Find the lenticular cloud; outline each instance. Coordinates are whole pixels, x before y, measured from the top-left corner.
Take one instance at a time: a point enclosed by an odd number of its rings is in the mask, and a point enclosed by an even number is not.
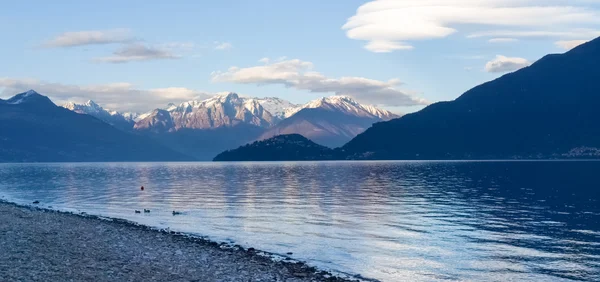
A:
[[[598,33],[593,27],[600,27],[600,12],[591,6],[590,1],[578,0],[569,1],[567,6],[566,1],[506,0],[458,0],[454,1],[442,0],[375,0],[367,3],[358,8],[357,13],[349,19],[343,27],[349,38],[367,41],[365,48],[374,52],[387,52],[412,49],[411,41],[440,38],[446,37],[459,31],[457,26],[472,25],[478,26],[478,30],[485,30],[491,34],[498,29],[502,29],[507,36],[514,32],[516,37],[525,34],[523,31],[535,32],[551,36],[550,32],[556,33],[558,28],[565,34],[575,37]]]

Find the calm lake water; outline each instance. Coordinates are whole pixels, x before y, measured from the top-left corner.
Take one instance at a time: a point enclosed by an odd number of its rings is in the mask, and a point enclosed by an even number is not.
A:
[[[600,281],[600,162],[317,162],[311,163],[130,163],[0,164],[0,195],[8,200],[23,203],[39,200],[42,206],[126,219],[153,226],[202,235],[217,241],[231,241],[244,246],[282,254],[293,252],[292,257],[323,268],[385,281],[483,280],[494,281],[562,281],[575,280]],[[152,209],[150,214],[135,214],[133,210]],[[182,211],[184,215],[172,216],[172,210]]]

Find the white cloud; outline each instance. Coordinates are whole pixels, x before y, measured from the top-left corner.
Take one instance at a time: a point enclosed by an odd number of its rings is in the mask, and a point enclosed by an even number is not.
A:
[[[349,18],[342,28],[346,31],[347,36],[352,39],[367,41],[365,48],[374,52],[389,52],[397,50],[407,50],[412,48],[411,41],[441,38],[446,37],[459,31],[458,27],[474,26],[482,32],[473,34],[470,38],[487,36],[515,38],[524,36],[528,33],[544,33],[553,37],[572,36],[573,33],[586,32],[598,32],[594,29],[586,30],[581,29],[593,25],[600,25],[600,12],[590,5],[597,1],[581,0],[456,0],[451,1],[445,0],[375,0],[366,3],[359,7],[355,15]],[[509,31],[497,31],[496,28],[509,28]]]
[[[520,69],[532,65],[527,59],[515,57],[508,57],[500,55],[497,55],[496,58],[490,61],[486,64],[485,69],[487,72],[496,73],[502,73],[515,71]]]
[[[519,41],[518,39],[514,38],[493,38],[488,40],[489,43],[510,43]]]
[[[389,41],[371,41],[364,47],[368,50],[377,53],[388,53],[397,50],[410,50],[414,49],[414,47],[409,45],[405,45],[401,43]]]
[[[174,54],[170,51],[154,47],[150,47],[139,43],[136,44],[132,44],[126,45],[119,49],[114,52],[112,56],[96,58],[97,59],[93,59],[98,62],[115,63],[125,63],[135,61],[142,61],[162,59],[176,59],[181,57]]]
[[[113,29],[111,30],[94,30],[86,31],[66,32],[48,41],[43,44],[44,47],[68,47],[88,45],[108,44],[115,43],[124,43],[133,41],[134,39],[129,29]]]
[[[313,63],[299,60],[297,59],[273,62],[261,59],[264,65],[244,68],[232,67],[225,71],[212,72],[212,82],[230,82],[234,83],[263,85],[274,84],[317,93],[333,93],[337,95],[347,95],[365,103],[386,106],[403,106],[426,105],[427,101],[413,96],[404,91],[400,91],[397,87],[401,85],[400,81],[396,79],[385,81],[356,77],[329,78],[320,73],[313,71]]]
[[[77,85],[45,82],[35,79],[27,78],[23,79],[13,78],[0,78],[0,88],[4,88],[0,96],[9,97],[18,93],[33,89],[42,94],[48,96],[57,104],[61,104],[67,101],[82,102],[89,100],[93,100],[106,107],[113,110],[144,112],[159,107],[163,107],[168,103],[173,102],[177,103],[195,99],[203,99],[213,96],[206,92],[180,87],[172,87],[148,89],[141,89],[130,83],[117,83],[86,85]]]
[[[214,49],[217,50],[225,50],[232,49],[233,47],[233,45],[231,43],[227,42],[215,42],[214,41],[215,45]]]
[[[588,42],[590,40],[570,40],[566,41],[559,41],[555,42],[556,46],[557,46],[566,50],[570,50],[578,46]]]

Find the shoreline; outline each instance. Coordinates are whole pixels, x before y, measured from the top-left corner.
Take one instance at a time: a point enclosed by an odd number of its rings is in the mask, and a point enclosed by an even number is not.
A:
[[[0,277],[5,281],[105,281],[288,281],[329,281],[333,282],[360,281],[370,281],[359,276],[351,277],[344,277],[309,266],[305,262],[295,261],[280,255],[230,244],[217,242],[188,234],[155,228],[126,220],[57,210],[29,205],[23,205],[0,199]]]

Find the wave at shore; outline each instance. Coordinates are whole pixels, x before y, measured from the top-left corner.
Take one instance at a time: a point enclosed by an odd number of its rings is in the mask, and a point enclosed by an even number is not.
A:
[[[301,262],[283,259],[274,259],[273,254],[224,243],[218,243],[205,239],[167,230],[159,230],[124,220],[58,211],[0,201],[0,267],[0,276],[7,281],[99,281],[313,281],[354,281],[346,278],[341,278],[324,271],[320,271]]]

